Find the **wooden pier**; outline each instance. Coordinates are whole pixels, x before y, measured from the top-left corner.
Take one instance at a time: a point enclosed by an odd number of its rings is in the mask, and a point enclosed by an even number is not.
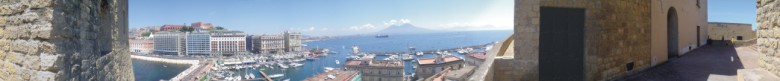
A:
[[[272,81],[274,80],[270,78],[265,72],[261,71],[259,71],[261,74],[266,80],[264,81]]]

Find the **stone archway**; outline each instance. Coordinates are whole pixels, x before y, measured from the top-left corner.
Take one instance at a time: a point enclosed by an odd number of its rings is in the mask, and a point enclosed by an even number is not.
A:
[[[667,44],[668,54],[668,58],[677,57],[679,52],[678,45],[679,40],[678,39],[678,16],[675,8],[674,7],[670,7],[667,13]]]

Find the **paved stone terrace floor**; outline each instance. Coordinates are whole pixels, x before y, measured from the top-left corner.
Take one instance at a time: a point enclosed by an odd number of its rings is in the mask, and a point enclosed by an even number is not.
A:
[[[737,81],[737,72],[741,69],[761,69],[758,65],[759,60],[758,53],[753,46],[743,47],[737,47],[718,45],[707,45],[679,57],[670,59],[667,63],[662,64],[655,67],[652,67],[640,72],[616,79],[619,81]],[[778,77],[768,73],[764,75],[772,75],[768,78],[776,78]]]

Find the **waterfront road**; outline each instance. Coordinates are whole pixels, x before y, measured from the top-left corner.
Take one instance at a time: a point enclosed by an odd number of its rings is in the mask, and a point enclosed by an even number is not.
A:
[[[616,79],[618,81],[738,81],[738,75],[745,75],[744,70],[750,70],[755,72],[746,72],[749,74],[757,74],[761,76],[748,76],[759,81],[771,80],[776,81],[780,81],[777,77],[759,67],[759,53],[756,51],[755,46],[742,47],[738,47],[718,45],[709,45],[699,48],[701,49],[696,49],[684,55],[677,58],[673,58],[666,63],[646,69],[645,70]],[[737,72],[741,70],[744,72]]]

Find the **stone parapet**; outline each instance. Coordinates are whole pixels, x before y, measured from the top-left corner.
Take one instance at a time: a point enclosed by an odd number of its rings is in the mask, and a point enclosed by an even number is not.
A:
[[[129,52],[127,45],[127,0],[87,0],[83,1],[79,0],[0,0],[0,76],[0,81],[51,81],[55,80],[64,81],[130,81],[134,80],[131,62]]]

